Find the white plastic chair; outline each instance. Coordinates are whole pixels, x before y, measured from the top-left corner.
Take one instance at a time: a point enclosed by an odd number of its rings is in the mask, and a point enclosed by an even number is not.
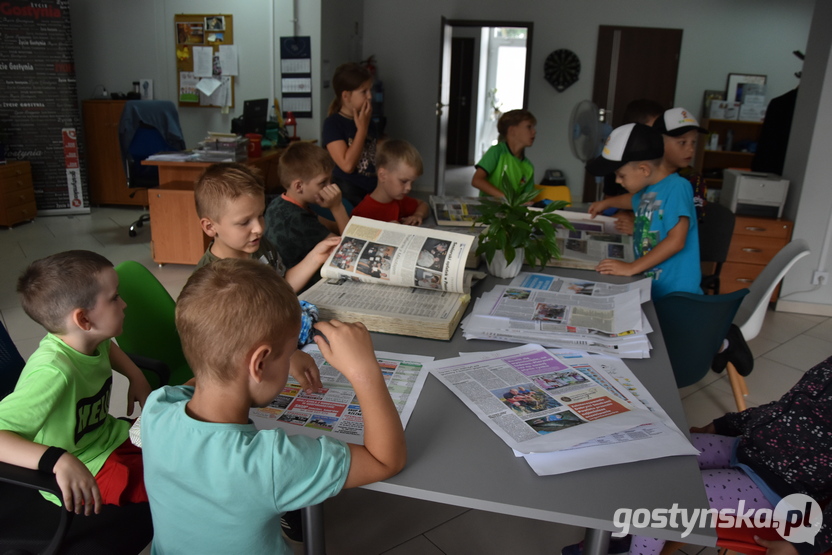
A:
[[[809,248],[807,242],[802,239],[796,239],[784,246],[773,258],[749,287],[750,292],[743,300],[733,322],[740,330],[746,341],[750,341],[758,335],[762,326],[772,293],[780,281],[798,260],[809,254]],[[726,366],[736,404],[739,411],[745,410],[746,406],[744,397],[749,394],[745,380],[737,371],[732,363],[728,362]]]

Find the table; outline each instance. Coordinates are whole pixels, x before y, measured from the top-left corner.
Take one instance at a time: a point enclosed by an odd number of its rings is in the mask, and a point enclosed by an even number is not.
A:
[[[195,183],[204,170],[213,163],[207,162],[180,162],[145,160],[141,164],[159,167],[159,188],[148,191],[148,198],[151,222],[151,240],[152,258],[157,264],[172,263],[196,265],[211,241],[202,231],[195,208],[193,191]],[[260,158],[250,158],[244,163],[261,171],[265,182],[267,193],[276,191],[280,188],[277,173],[278,162],[282,149],[266,150]]]
[[[406,430],[409,463],[401,473],[385,481],[364,486],[368,489],[436,502],[588,528],[583,552],[588,555],[606,555],[615,511],[620,508],[670,509],[674,504],[683,509],[709,508],[695,456],[679,456],[597,468],[554,476],[537,476],[522,458],[516,458],[503,441],[486,426],[446,387],[431,375],[427,379]],[[652,303],[646,303],[644,310],[655,331],[649,335],[652,345],[651,358],[642,360],[626,359],[627,364],[681,429],[687,431],[688,427]],[[428,355],[441,359],[458,356],[459,352],[488,351],[517,346],[509,343],[464,339],[459,328],[449,342],[373,333],[374,346],[377,350]],[[682,529],[645,529],[637,532],[663,539],[712,546],[716,543],[715,529],[697,527],[686,539],[681,539]],[[308,536],[305,553],[324,553],[322,509],[318,506],[305,509],[304,522]],[[546,272],[569,277],[625,283],[634,279],[600,275],[593,272],[548,267]],[[474,291],[485,292],[506,281],[489,276]]]

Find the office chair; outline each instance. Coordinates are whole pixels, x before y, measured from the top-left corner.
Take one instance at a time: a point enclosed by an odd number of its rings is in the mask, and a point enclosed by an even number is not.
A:
[[[43,498],[38,490],[49,492],[62,498],[55,476],[5,463],[0,464],[0,553],[29,554],[87,554],[138,553],[148,545],[152,538],[152,525],[149,503],[130,504],[120,507],[105,505],[99,515],[77,516]],[[0,381],[5,389],[0,392],[0,400],[6,396],[5,384],[11,383],[13,388],[24,366],[24,362],[4,326],[0,325]]]
[[[180,340],[175,325],[175,302],[164,287],[146,267],[136,261],[125,261],[115,267],[119,280],[119,294],[127,304],[122,334],[116,339],[121,349],[142,369],[157,374],[147,376],[151,386],[155,388],[165,384],[179,385],[192,378],[193,374],[183,354]]]
[[[681,292],[671,293],[654,301],[655,307],[676,382],[679,388],[694,384],[704,377],[711,368],[711,362],[721,345],[744,297],[749,293],[747,288],[732,293],[721,295],[704,295]]]
[[[151,155],[165,151],[180,151],[185,149],[185,144],[176,107],[171,101],[137,100],[126,102],[121,117],[118,130],[120,147],[126,175],[128,188],[145,189],[158,187],[159,183],[158,170],[157,166],[145,166],[140,163]],[[134,238],[137,233],[136,229],[142,227],[144,223],[149,221],[149,214],[144,214],[129,227],[129,235]]]
[[[723,264],[727,259],[735,222],[735,215],[729,208],[717,203],[707,203],[703,209],[703,218],[698,227],[700,252],[700,262],[714,265],[713,273],[702,275],[701,287],[707,295],[710,291],[714,294],[719,295],[720,279],[720,274]]]
[[[774,290],[786,274],[796,263],[800,259],[808,255],[810,251],[807,242],[802,239],[796,239],[787,244],[776,254],[750,286],[750,292],[741,304],[732,322],[739,328],[746,342],[754,339],[760,332],[770,300]],[[744,397],[748,395],[747,385],[744,378],[739,374],[732,363],[728,361],[726,368],[738,410],[744,410],[746,406]]]

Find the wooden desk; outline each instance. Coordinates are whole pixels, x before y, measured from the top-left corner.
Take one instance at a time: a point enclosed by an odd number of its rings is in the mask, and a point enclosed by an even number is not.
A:
[[[195,183],[205,169],[213,164],[206,162],[178,162],[145,160],[141,163],[158,167],[160,184],[158,189],[148,190],[148,199],[151,221],[151,239],[152,259],[159,264],[171,263],[196,265],[211,241],[202,231],[195,207],[193,191]],[[281,149],[267,150],[262,157],[248,159],[246,164],[261,171],[265,181],[267,193],[281,191],[277,174],[277,168]]]

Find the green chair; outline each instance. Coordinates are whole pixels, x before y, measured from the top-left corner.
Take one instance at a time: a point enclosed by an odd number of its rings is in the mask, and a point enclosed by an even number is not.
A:
[[[155,388],[165,384],[180,385],[194,376],[183,354],[180,339],[175,326],[175,302],[164,287],[146,267],[134,261],[125,261],[114,268],[119,276],[119,293],[127,304],[122,334],[116,339],[121,349],[131,357],[142,370],[157,369],[167,369],[168,379],[160,379],[154,374],[146,374],[151,386]]]
[[[731,293],[719,295],[704,295],[678,292],[669,294],[655,301],[654,304],[678,388],[694,384],[704,377],[710,369],[712,360],[727,334],[733,319],[744,297],[749,293],[749,289],[742,289]]]

